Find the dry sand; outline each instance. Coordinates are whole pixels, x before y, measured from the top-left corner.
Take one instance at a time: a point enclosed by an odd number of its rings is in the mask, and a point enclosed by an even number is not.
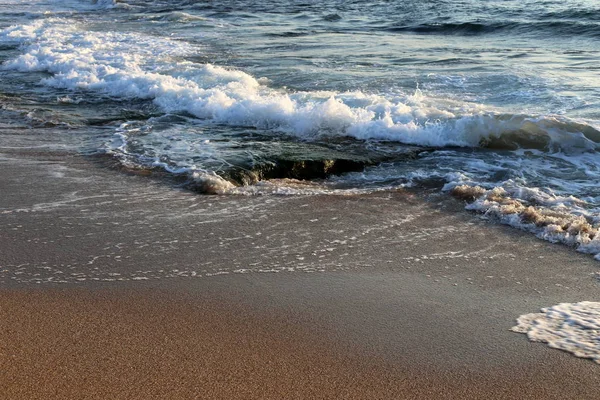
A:
[[[0,311],[0,398],[15,399],[148,399],[215,398],[232,399],[296,398],[433,399],[587,399],[598,398],[600,366],[532,342],[508,330],[520,314],[563,301],[598,300],[597,265],[591,258],[460,211],[460,203],[432,194],[382,193],[365,196],[229,197],[197,196],[145,177],[124,175],[94,165],[89,160],[64,152],[37,152],[0,148]]]

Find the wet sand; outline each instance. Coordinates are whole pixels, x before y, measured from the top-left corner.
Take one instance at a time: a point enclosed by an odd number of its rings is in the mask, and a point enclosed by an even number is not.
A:
[[[0,351],[0,391],[8,399],[87,398],[143,399],[156,398],[352,398],[453,399],[458,398],[597,399],[599,365],[550,348],[509,331],[518,315],[565,301],[598,300],[597,263],[587,256],[503,226],[491,224],[461,210],[460,203],[435,194],[398,192],[357,196],[235,197],[199,196],[142,176],[126,175],[98,167],[93,161],[64,151],[37,151],[2,148],[0,154]]]

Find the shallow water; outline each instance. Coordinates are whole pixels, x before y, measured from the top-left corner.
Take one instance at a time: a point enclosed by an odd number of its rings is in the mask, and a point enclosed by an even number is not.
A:
[[[600,79],[598,75],[600,56],[600,8],[592,1],[365,1],[226,1],[222,2],[170,1],[5,1],[0,2],[0,99],[4,123],[67,128],[91,132],[95,140],[81,141],[81,152],[111,153],[129,168],[152,168],[188,176],[202,191],[222,193],[350,193],[422,185],[450,191],[459,186],[483,187],[473,208],[553,241],[563,241],[595,255],[600,249],[596,239],[599,207]],[[555,219],[529,220],[523,214],[528,206]],[[524,208],[506,207],[506,198],[518,201]],[[581,224],[589,223],[582,235]]]

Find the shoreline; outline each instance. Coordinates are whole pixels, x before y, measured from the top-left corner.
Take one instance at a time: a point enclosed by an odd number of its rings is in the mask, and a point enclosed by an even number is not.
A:
[[[504,226],[487,222],[461,209],[457,201],[440,196],[397,191],[355,196],[200,196],[144,178],[99,168],[80,156],[40,151],[28,155],[0,148],[2,168],[0,206],[0,321],[2,342],[0,368],[7,372],[0,380],[0,388],[12,398],[47,398],[50,393],[65,398],[192,398],[481,398],[580,399],[597,397],[596,364],[544,346],[509,331],[519,315],[559,303],[598,299],[597,264],[591,257]]]

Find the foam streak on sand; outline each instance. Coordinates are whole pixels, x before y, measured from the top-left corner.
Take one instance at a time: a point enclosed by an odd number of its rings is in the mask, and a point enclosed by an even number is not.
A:
[[[527,334],[528,338],[533,341],[546,343],[551,347],[569,352],[578,357],[591,359],[600,364],[600,303],[587,301],[578,303],[564,303],[551,307],[542,309],[540,313],[525,314],[518,318],[517,325],[510,330],[515,332]]]
[[[554,242],[559,242],[576,247],[581,252],[596,255],[596,259],[600,259],[600,235],[598,235],[598,220],[592,215],[586,215],[585,210],[579,207],[586,203],[574,197],[550,196],[540,191],[536,191],[537,195],[532,192],[528,199],[523,193],[512,193],[501,187],[488,190],[478,186],[458,185],[451,189],[450,193],[455,197],[472,202],[466,208],[497,219],[501,222],[517,228],[535,233],[539,238]]]

